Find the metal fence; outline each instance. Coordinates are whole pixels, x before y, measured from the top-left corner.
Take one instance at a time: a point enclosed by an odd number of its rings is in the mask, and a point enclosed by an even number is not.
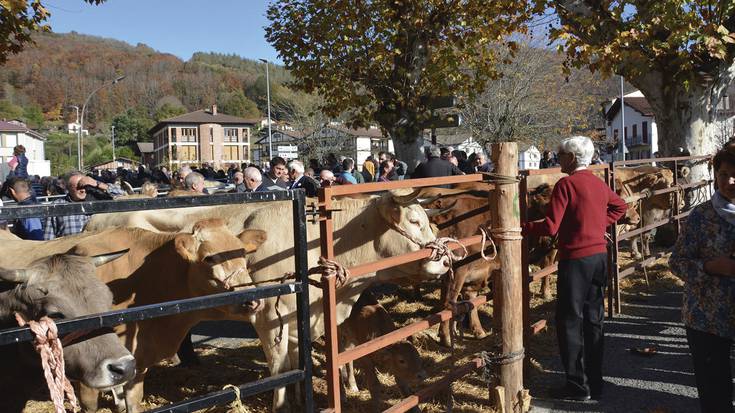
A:
[[[309,321],[309,283],[307,273],[305,198],[303,190],[225,194],[203,197],[186,197],[82,202],[25,206],[12,206],[0,208],[0,220],[11,220],[20,218],[120,212],[200,206],[224,206],[243,203],[277,201],[291,201],[293,209],[292,220],[294,228],[295,282],[291,282],[149,305],[85,316],[57,322],[59,336],[75,331],[90,330],[159,317],[288,294],[297,294],[297,314],[299,353],[299,368],[238,386],[240,399],[273,390],[292,383],[303,382],[303,401],[306,411],[314,411],[313,403],[311,343]],[[212,406],[224,404],[233,401],[237,394],[234,388],[211,393],[152,410],[150,412],[191,412]],[[0,345],[30,341],[33,337],[28,327],[0,330]]]
[[[427,318],[403,327],[345,351],[339,353],[336,311],[336,280],[334,276],[322,277],[322,283],[326,347],[326,372],[328,408],[325,412],[341,412],[339,367],[345,364],[375,352],[443,321],[448,320],[461,312],[454,313],[448,310],[441,311]],[[329,259],[335,259],[332,214],[333,210],[332,200],[334,196],[370,193],[402,188],[416,188],[470,182],[479,182],[483,180],[483,175],[476,174],[463,176],[417,179],[380,183],[372,183],[321,188],[319,192],[320,231],[321,255]],[[455,380],[485,365],[483,359],[478,357],[465,365],[457,368],[435,383],[404,399],[385,412],[404,412],[427,400],[434,394],[446,388]],[[381,270],[427,258],[431,255],[431,249],[425,248],[417,251],[369,263],[362,264],[349,269],[352,279],[360,278]],[[459,240],[459,243],[466,246],[477,244],[483,240],[479,235]],[[483,296],[479,296],[470,302],[475,308],[485,303],[487,299]]]

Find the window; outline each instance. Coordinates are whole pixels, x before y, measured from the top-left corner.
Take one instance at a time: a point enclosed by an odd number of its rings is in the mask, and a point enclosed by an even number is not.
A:
[[[239,147],[235,145],[228,145],[223,147],[223,160],[228,161],[239,160]]]
[[[213,143],[214,139],[213,127],[210,127],[209,129],[210,135],[209,133],[210,140],[209,138],[210,143]]]
[[[628,138],[628,128],[626,127],[624,127],[624,138],[627,142]]]
[[[638,136],[637,131],[637,125],[635,124],[633,125],[632,126],[632,137],[635,141]]]
[[[171,135],[170,135],[172,140],[175,141],[177,133],[176,132],[176,128],[170,128]]]
[[[3,134],[2,138],[2,146],[8,148],[12,148],[16,146],[17,144],[17,135],[13,134]]]
[[[197,141],[196,136],[196,128],[183,128],[181,129],[182,137],[181,141],[184,142],[195,142]]]
[[[224,142],[238,142],[238,129],[236,128],[225,128],[224,131],[225,139],[224,137]]]
[[[644,143],[648,143],[648,122],[644,121],[643,123],[642,121],[642,142]]]
[[[197,150],[197,146],[181,145],[183,146],[177,146],[177,151],[176,149],[177,154],[176,159],[183,161],[198,161]]]

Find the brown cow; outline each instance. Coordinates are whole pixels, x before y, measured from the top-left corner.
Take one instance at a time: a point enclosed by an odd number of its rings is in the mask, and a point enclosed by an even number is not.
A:
[[[621,197],[628,198],[658,190],[669,188],[674,184],[674,172],[666,168],[650,166],[639,166],[634,168],[617,168],[614,172],[615,176],[616,190]],[[674,203],[674,192],[664,194],[660,194],[644,198],[639,201],[642,213],[640,219],[641,225],[646,226],[662,220],[669,214]],[[630,240],[632,253],[635,258],[641,258],[646,255],[650,255],[650,246],[651,232],[647,232],[641,235],[643,254],[639,251],[637,236]],[[683,208],[686,203],[682,192],[679,192],[679,209]],[[633,229],[637,226],[635,222],[629,222],[626,229]],[[637,209],[629,207],[628,211]]]
[[[115,309],[120,309],[229,291],[236,285],[249,282],[245,259],[246,253],[253,252],[267,238],[264,231],[246,230],[236,237],[225,227],[224,221],[213,219],[196,223],[191,233],[168,234],[151,232],[139,229],[114,229],[96,233],[85,233],[44,242],[42,248],[38,248],[40,243],[35,241],[4,241],[4,251],[28,251],[20,260],[37,255],[46,255],[69,250],[79,255],[92,256],[105,252],[129,249],[126,259],[117,260],[97,268],[97,277],[108,285],[114,296]],[[179,314],[120,326],[115,330],[136,359],[138,375],[124,387],[127,391],[125,402],[129,413],[139,413],[143,392],[143,381],[148,368],[174,355],[187,332],[201,320],[236,319],[253,322],[252,316],[260,307],[259,301],[241,306],[232,306]],[[96,409],[97,392],[82,388],[81,400],[89,411]],[[8,254],[10,260],[18,260],[18,254]]]
[[[381,405],[380,386],[375,370],[378,369],[393,374],[404,398],[411,394],[411,388],[422,382],[427,377],[418,352],[414,346],[406,340],[402,340],[376,352],[363,357],[355,361],[360,370],[367,380],[367,385],[370,392],[373,411],[382,411]],[[396,330],[395,322],[369,291],[364,291],[353,307],[349,318],[343,322],[340,327],[344,342],[345,350]],[[343,384],[347,384],[352,391],[359,391],[356,384],[352,363],[348,363],[341,371],[343,380]]]
[[[109,311],[112,307],[113,298],[109,289],[95,277],[95,266],[101,265],[122,255],[115,254],[90,258],[67,254],[58,254],[39,259],[22,269],[0,269],[0,280],[10,284],[2,284],[5,290],[0,293],[0,329],[18,327],[17,314],[25,320],[37,320],[44,316],[59,320]],[[87,332],[77,339],[64,345],[64,361],[66,373],[69,378],[92,388],[107,388],[125,383],[135,376],[135,359],[111,331],[100,330],[99,332]],[[37,388],[30,383],[41,382],[43,375],[38,357],[30,342],[2,347],[0,353],[4,372],[1,386],[5,395],[0,402],[0,411],[21,411],[28,398],[28,391]]]

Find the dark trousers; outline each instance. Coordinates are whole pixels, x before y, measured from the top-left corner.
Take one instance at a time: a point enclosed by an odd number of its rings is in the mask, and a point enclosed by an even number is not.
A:
[[[576,392],[598,394],[602,392],[603,331],[604,309],[604,293],[607,281],[607,254],[604,253],[577,259],[559,261],[558,272],[556,318],[557,337],[563,366],[565,370],[567,387]]]
[[[702,412],[713,413],[732,413],[733,389],[730,356],[733,340],[704,332],[687,328],[687,339],[693,359],[696,382]]]

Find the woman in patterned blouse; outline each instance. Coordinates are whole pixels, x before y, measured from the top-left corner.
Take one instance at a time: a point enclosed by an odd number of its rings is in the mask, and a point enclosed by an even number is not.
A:
[[[689,216],[669,261],[671,270],[685,282],[683,294],[683,321],[686,327],[688,341],[694,364],[695,376],[702,412],[733,412],[732,403],[733,395],[730,356],[735,330],[735,258],[735,175],[735,143],[731,143],[716,154],[714,159],[715,181],[717,190],[710,201],[695,207]]]

